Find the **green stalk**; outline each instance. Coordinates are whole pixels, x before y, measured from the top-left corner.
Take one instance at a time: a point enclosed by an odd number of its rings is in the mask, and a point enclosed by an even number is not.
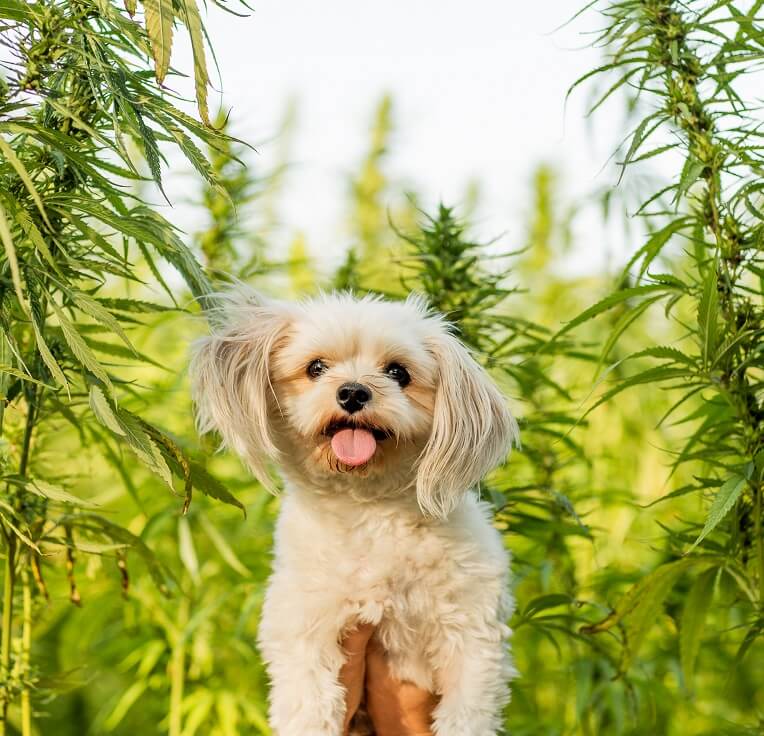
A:
[[[10,374],[4,372],[0,374],[0,436],[2,436],[3,429],[4,415],[6,403],[6,395],[8,387],[10,383]],[[7,338],[4,332],[0,332],[0,365],[10,365],[12,357]]]
[[[2,620],[2,633],[0,637],[0,669],[3,679],[1,698],[2,702],[0,709],[0,736],[5,736],[6,730],[7,709],[9,700],[8,683],[10,672],[11,646],[13,611],[13,595],[15,564],[15,539],[11,530],[7,529],[3,526],[2,530],[7,542],[7,548],[4,581]],[[3,434],[4,418],[6,402],[5,398],[10,376],[6,373],[1,373],[0,378],[0,438]],[[9,366],[11,358],[9,346],[4,332],[0,336],[0,364]]]
[[[22,633],[21,666],[21,677],[25,684],[21,693],[21,728],[22,736],[33,736],[32,723],[31,692],[28,683],[30,676],[30,672],[32,637],[32,596],[28,569],[24,566],[22,573],[23,606]]]
[[[764,512],[763,503],[764,489],[760,483],[756,493],[755,526],[755,534],[757,542],[758,571],[759,593],[759,605],[760,609],[764,614],[764,539],[762,527],[762,513]]]
[[[6,530],[6,537],[7,544],[3,594],[2,631],[0,638],[0,669],[3,679],[2,704],[0,711],[0,736],[5,736],[6,732],[8,705],[10,701],[9,682],[11,671],[12,628],[13,622],[13,600],[15,581],[16,547],[16,539],[12,531]]]
[[[189,612],[189,600],[185,597],[180,601],[178,616],[178,630],[174,638],[170,666],[170,678],[171,682],[169,722],[169,736],[181,736],[182,726],[182,707],[184,694],[186,650],[186,638],[185,633]]]
[[[4,680],[2,696],[2,705],[0,709],[0,736],[5,736],[7,731],[7,716],[10,699],[9,681],[11,674],[11,665],[13,616],[13,599],[16,580],[17,541],[12,529],[5,529],[7,548],[4,581],[2,624],[2,632],[0,636],[0,671]],[[23,478],[26,474],[30,455],[32,434],[34,429],[37,403],[37,388],[34,386],[28,399],[27,415],[21,456],[19,464],[19,473]],[[29,732],[31,735],[31,723]]]

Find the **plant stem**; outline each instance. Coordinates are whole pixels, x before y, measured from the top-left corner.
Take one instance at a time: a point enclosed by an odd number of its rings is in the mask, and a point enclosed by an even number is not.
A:
[[[3,679],[2,702],[0,709],[0,736],[5,736],[6,732],[8,706],[10,699],[9,687],[12,639],[13,611],[13,600],[15,581],[16,547],[16,538],[11,530],[6,530],[6,557],[3,596],[2,631],[0,638],[0,669]]]
[[[11,659],[13,616],[13,601],[16,578],[17,542],[13,529],[5,529],[6,545],[6,559],[4,581],[2,621],[2,633],[0,637],[0,670],[3,680],[2,703],[0,709],[0,736],[5,736],[7,732],[7,716],[10,697],[9,681],[11,674]],[[35,386],[27,397],[27,414],[21,456],[19,464],[19,475],[25,478],[30,457],[31,441],[35,423],[37,403],[37,387]],[[22,688],[22,696],[26,692],[26,688]],[[30,730],[23,735],[31,734],[31,722]]]
[[[26,476],[30,454],[32,436],[36,422],[38,391],[35,385],[31,390],[31,394],[28,398],[28,404],[26,422],[23,440],[22,451],[19,466],[19,474],[22,478]]]
[[[32,719],[31,696],[29,685],[32,641],[32,596],[28,570],[25,565],[22,570],[23,612],[21,662],[21,675],[24,685],[21,694],[21,728],[22,736],[32,736]]]
[[[762,514],[764,511],[763,505],[764,488],[760,483],[756,492],[755,525],[755,532],[757,548],[758,564],[759,600],[759,605],[760,609],[764,614],[764,539],[762,525]]]
[[[0,375],[0,437],[2,436],[6,403],[6,394],[10,381],[10,374],[3,372]],[[0,332],[0,364],[5,365],[10,365],[11,359],[11,353],[5,333]]]
[[[178,628],[173,643],[170,668],[171,689],[170,693],[169,736],[180,736],[182,729],[182,706],[184,693],[185,675],[186,641],[185,631],[189,613],[189,601],[185,596],[180,602],[178,614]]]

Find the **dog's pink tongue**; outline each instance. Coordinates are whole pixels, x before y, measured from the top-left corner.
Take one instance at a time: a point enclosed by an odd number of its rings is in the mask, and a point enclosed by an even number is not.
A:
[[[369,461],[376,449],[376,440],[370,431],[363,429],[354,429],[348,428],[336,432],[332,438],[331,445],[334,452],[340,461],[349,466],[359,466]]]

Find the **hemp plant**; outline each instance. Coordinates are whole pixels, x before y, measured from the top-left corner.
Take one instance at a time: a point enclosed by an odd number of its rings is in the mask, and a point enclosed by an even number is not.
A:
[[[628,90],[630,108],[639,119],[623,147],[621,166],[626,172],[638,162],[668,156],[682,165],[667,187],[650,194],[636,213],[646,221],[650,235],[634,254],[618,280],[620,287],[567,323],[549,344],[616,306],[622,311],[606,341],[601,362],[607,364],[607,351],[643,313],[656,320],[661,313],[674,324],[676,339],[672,344],[649,344],[618,362],[618,376],[595,401],[589,411],[634,386],[649,385],[673,395],[671,408],[655,421],[687,428],[684,443],[672,448],[672,471],[684,470],[693,480],[661,499],[676,506],[681,521],[665,529],[666,560],[627,591],[607,618],[584,629],[587,634],[608,631],[618,635],[622,646],[621,671],[628,669],[671,591],[680,583],[689,587],[679,619],[679,652],[685,687],[690,689],[707,617],[713,615],[714,590],[734,591],[725,620],[735,622],[725,640],[737,650],[735,665],[740,668],[753,642],[764,633],[764,504],[763,305],[764,181],[764,134],[757,104],[746,96],[745,80],[760,71],[764,31],[760,15],[764,2],[629,0],[594,4],[605,24],[595,42],[605,50],[605,63],[576,83],[598,76],[607,78],[606,89],[595,108],[617,90]],[[688,501],[693,496],[702,502],[706,518],[693,517]],[[615,374],[612,364],[600,378]]]
[[[36,606],[47,598],[48,576],[66,576],[73,604],[80,600],[74,569],[79,554],[95,553],[114,558],[115,577],[128,586],[127,556],[141,557],[161,590],[167,592],[175,583],[141,538],[94,511],[84,494],[74,492],[62,467],[34,451],[44,437],[54,436],[67,424],[75,429],[81,444],[68,452],[94,448],[124,476],[132,474],[131,461],[120,453],[123,446],[185,499],[177,507],[187,509],[194,487],[227,503],[239,503],[166,433],[127,407],[141,395],[141,369],[156,363],[133,347],[130,331],[160,312],[180,309],[188,294],[203,302],[212,291],[206,276],[174,226],[135,192],[148,181],[161,193],[164,152],[177,148],[206,182],[216,187],[215,173],[197,144],[225,147],[228,140],[209,123],[204,33],[196,0],[127,0],[123,6],[104,0],[4,0],[0,5],[0,54],[4,78],[0,80],[0,421],[3,494],[0,498],[0,533],[5,555],[0,646],[0,734],[9,733],[9,718],[24,736],[33,734],[33,693],[41,678],[34,663],[33,644]],[[161,84],[172,75],[170,55],[175,28],[184,25],[190,34],[199,120],[179,109],[177,96]],[[165,305],[145,299],[149,287],[168,294]]]

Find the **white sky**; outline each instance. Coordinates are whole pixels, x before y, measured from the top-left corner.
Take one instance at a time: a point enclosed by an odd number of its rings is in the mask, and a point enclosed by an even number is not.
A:
[[[233,134],[258,145],[256,163],[263,172],[276,157],[280,142],[272,139],[289,97],[296,97],[300,111],[292,149],[292,165],[280,214],[285,232],[305,231],[314,254],[334,260],[350,243],[341,218],[349,174],[356,171],[369,142],[368,130],[373,111],[383,92],[393,93],[396,128],[389,163],[391,178],[409,183],[431,205],[439,199],[458,204],[470,179],[479,181],[483,195],[478,215],[480,234],[488,237],[506,233],[501,242],[511,249],[522,243],[531,172],[540,161],[551,161],[563,174],[566,204],[616,180],[612,168],[602,169],[615,144],[625,136],[620,105],[606,107],[596,115],[596,132],[584,116],[588,94],[576,93],[564,109],[565,92],[573,80],[599,63],[599,52],[588,48],[583,32],[599,19],[595,17],[555,32],[580,6],[584,0],[545,0],[531,3],[502,0],[389,0],[385,3],[342,0],[251,0],[255,11],[247,18],[236,18],[212,6],[206,22],[221,69],[223,103],[232,108]],[[624,247],[621,233],[606,234],[592,208],[576,219],[577,240],[586,247],[568,267],[588,269],[604,263],[607,251]],[[180,28],[172,65],[190,71],[190,53]],[[191,228],[198,213],[180,204],[176,217],[183,228]],[[183,190],[171,181],[170,192]]]

